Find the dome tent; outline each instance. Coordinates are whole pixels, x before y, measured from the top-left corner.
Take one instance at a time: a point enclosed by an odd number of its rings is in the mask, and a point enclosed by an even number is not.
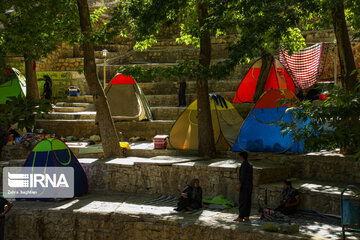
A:
[[[230,102],[226,101],[221,95],[210,95],[210,106],[212,122],[214,134],[214,140],[217,150],[229,150],[233,144],[240,129],[241,123],[244,121],[237,111]],[[170,148],[197,150],[198,148],[198,128],[197,105],[197,100],[196,100],[190,104],[178,118],[170,130],[169,139]]]
[[[88,183],[86,174],[82,166],[76,157],[64,142],[56,138],[49,138],[51,139],[46,139],[38,143],[32,150],[25,162],[24,167],[72,167],[74,170],[74,197],[77,197],[87,193],[88,187]],[[43,199],[40,196],[39,199]]]
[[[108,101],[112,117],[115,121],[118,120],[152,120],[152,116],[149,105],[147,101],[145,96],[136,82],[131,76],[126,76],[121,74],[117,74],[112,80],[106,88],[105,91]]]
[[[295,107],[288,103],[278,106],[279,101],[287,99],[296,99],[296,96],[289,90],[270,89],[262,95],[248,115],[242,126],[236,141],[233,146],[232,151],[237,152],[241,151],[256,152],[274,152],[278,153],[287,151],[294,152],[304,152],[303,143],[294,140],[290,133],[282,136],[282,128],[276,123],[283,122],[292,122],[296,121],[297,126],[300,126],[308,122],[303,123],[297,122],[289,109],[291,107]]]
[[[16,97],[20,96],[25,97],[26,95],[26,79],[24,75],[18,70],[15,68],[10,68],[2,70],[5,73],[0,75],[0,104],[6,104],[6,101],[10,100],[9,97]]]
[[[260,75],[262,64],[262,59],[257,59],[259,60],[255,61],[245,76],[240,83],[232,103],[243,103],[247,102],[250,103],[254,102],[253,98],[255,93],[259,75]],[[290,76],[282,64],[276,59],[274,59],[268,76],[264,87],[263,92],[265,92],[270,89],[288,89],[295,94],[295,86]]]

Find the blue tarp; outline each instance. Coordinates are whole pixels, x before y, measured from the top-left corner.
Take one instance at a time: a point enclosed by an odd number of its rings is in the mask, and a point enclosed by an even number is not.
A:
[[[281,135],[282,131],[281,127],[276,123],[285,122],[289,123],[293,121],[292,113],[290,111],[286,111],[289,107],[280,107],[276,108],[261,108],[253,109],[245,121],[233,146],[232,151],[237,152],[243,151],[254,152],[273,152],[278,153],[286,151],[295,152],[304,152],[303,143],[294,141],[293,136],[289,133],[284,136]],[[298,126],[305,124],[298,123]]]

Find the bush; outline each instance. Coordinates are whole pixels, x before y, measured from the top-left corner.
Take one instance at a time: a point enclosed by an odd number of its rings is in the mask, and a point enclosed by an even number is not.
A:
[[[356,153],[357,158],[360,156],[360,124],[359,120],[360,112],[360,84],[357,84],[356,88],[352,91],[346,91],[341,88],[335,86],[327,87],[329,98],[319,105],[315,105],[308,101],[301,102],[296,99],[297,108],[291,109],[297,121],[305,122],[309,117],[311,119],[310,124],[299,129],[295,122],[286,124],[287,123],[279,123],[283,130],[283,134],[289,133],[293,135],[296,140],[304,140],[305,145],[305,149],[314,151],[315,150],[326,149],[331,150],[339,147],[343,153],[348,154]]]
[[[41,118],[45,114],[49,112],[52,108],[52,107],[48,100],[44,99],[28,99],[21,97],[11,97],[7,104],[0,106],[0,119],[1,127],[7,129],[8,126],[13,123],[18,123],[19,129],[25,128],[30,129],[34,128],[36,117]]]

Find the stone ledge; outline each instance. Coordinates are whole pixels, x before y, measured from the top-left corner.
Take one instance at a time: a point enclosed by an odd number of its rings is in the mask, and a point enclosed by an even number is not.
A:
[[[218,212],[205,209],[196,214],[175,213],[169,205],[159,206],[146,205],[141,203],[157,197],[145,194],[137,195],[119,194],[113,195],[99,194],[88,194],[80,198],[57,202],[15,202],[13,209],[7,216],[6,231],[7,239],[75,239],[79,240],[92,239],[205,239],[211,240],[230,239],[242,239],[246,240],[261,239],[267,240],[298,239],[311,239],[314,235],[307,234],[306,231],[295,235],[287,235],[262,231],[260,225],[256,223],[248,224],[244,223],[240,224],[232,221],[236,216],[236,209],[224,212]]]
[[[99,135],[99,129],[97,125],[95,125],[95,120],[81,119],[89,116],[84,114],[84,116],[78,115],[79,120],[65,119],[45,119],[37,120],[36,124],[36,128],[44,129],[48,133],[56,133],[57,137],[64,136],[75,136],[79,138],[84,137],[89,137],[92,135]],[[134,121],[127,121],[115,122],[115,125],[118,131],[123,133],[125,139],[135,136],[139,136],[144,138],[150,142],[154,136],[167,134],[174,122],[175,121],[169,120],[156,120],[154,121],[142,121],[138,122]],[[66,117],[72,118],[74,114],[67,114]],[[57,113],[57,115],[62,115],[58,113]],[[91,116],[95,118],[95,115]],[[62,114],[63,115],[65,118],[65,114]]]

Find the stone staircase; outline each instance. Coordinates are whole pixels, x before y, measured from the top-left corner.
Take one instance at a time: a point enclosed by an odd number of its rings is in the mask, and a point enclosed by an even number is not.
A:
[[[104,67],[104,58],[101,51],[105,49],[109,52],[106,61],[106,81],[110,82],[113,77],[117,72],[119,67],[125,65],[135,65],[145,69],[153,67],[166,67],[173,66],[186,59],[190,60],[198,58],[199,50],[190,45],[186,45],[176,42],[176,30],[171,28],[159,34],[161,37],[155,45],[143,51],[136,51],[132,50],[135,43],[134,40],[128,38],[116,37],[111,43],[95,46],[95,53],[97,65],[97,70],[99,79],[103,79]],[[184,107],[178,108],[178,89],[176,86],[176,79],[155,79],[151,82],[138,82],[149,102],[155,120],[151,122],[116,122],[117,129],[123,133],[125,137],[140,136],[150,140],[157,134],[167,134],[175,121],[185,108]],[[93,102],[92,97],[89,93],[88,88],[82,87],[81,92],[82,96],[76,97],[68,97],[57,102],[53,112],[37,122],[37,127],[43,129],[47,132],[56,132],[58,136],[63,136],[70,135],[78,137],[89,137],[89,134],[99,133],[98,128],[95,124],[96,111]],[[248,66],[238,66],[232,75],[219,81],[209,80],[209,93],[215,93],[220,94],[230,101],[232,101],[238,86],[239,82]],[[234,40],[232,35],[216,38],[212,38],[212,64],[227,58],[227,54],[226,46]],[[81,47],[74,46],[72,50],[64,45],[61,55],[62,59],[81,58],[83,54]],[[196,85],[195,81],[187,81],[186,98],[188,105],[196,99]],[[241,113],[245,117],[250,108],[247,105]],[[72,131],[70,130],[74,123],[78,127]],[[98,3],[94,2],[93,10],[97,8]],[[112,4],[112,1],[106,1],[105,4]],[[84,78],[82,73],[78,78]],[[74,78],[70,75],[69,79]],[[64,82],[63,85],[69,85]]]
[[[150,82],[148,83],[139,83],[150,104],[154,119],[154,121],[148,122],[116,122],[117,128],[128,138],[134,136],[139,136],[144,137],[148,140],[151,140],[153,136],[160,134],[168,134],[171,127],[174,122],[186,108],[184,107],[177,107],[178,103],[178,96],[175,82]],[[65,136],[69,135],[79,137],[89,137],[89,134],[93,134],[98,133],[98,129],[95,125],[96,110],[91,95],[83,95],[76,97],[67,97],[65,101],[57,102],[54,108],[54,112],[49,113],[44,119],[38,120],[37,127],[44,129],[48,132],[56,132],[58,136]],[[210,92],[220,94],[230,101],[232,100],[238,85],[238,81],[233,80],[225,81],[210,81],[209,86]],[[196,99],[196,90],[194,81],[189,81],[187,88],[187,103],[189,104]],[[249,106],[244,105],[244,115],[250,109]],[[71,131],[72,124],[77,124],[78,128]],[[81,128],[81,123],[84,124]]]

